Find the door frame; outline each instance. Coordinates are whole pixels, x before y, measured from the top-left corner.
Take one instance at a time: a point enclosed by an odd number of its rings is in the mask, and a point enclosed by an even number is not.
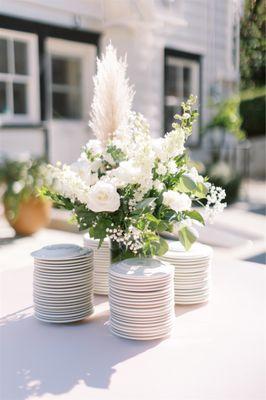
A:
[[[166,132],[165,108],[165,99],[166,81],[166,77],[167,57],[172,57],[177,59],[185,59],[185,60],[197,62],[199,66],[198,81],[199,94],[198,103],[199,116],[198,121],[199,132],[198,136],[198,140],[195,142],[190,144],[191,148],[195,147],[199,147],[201,143],[201,139],[203,115],[202,116],[203,109],[202,105],[203,97],[203,81],[202,83],[203,75],[203,67],[202,69],[203,61],[203,56],[199,54],[191,53],[171,48],[164,48],[164,72],[163,101],[163,109],[164,129]]]

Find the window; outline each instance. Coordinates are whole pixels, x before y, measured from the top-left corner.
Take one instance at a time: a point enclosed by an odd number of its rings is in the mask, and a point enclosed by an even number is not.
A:
[[[35,35],[0,29],[0,117],[2,122],[7,123],[25,123],[38,121],[39,117],[39,108],[38,75],[37,70],[38,62],[37,39]]]
[[[51,59],[52,91],[52,116],[56,119],[79,119],[82,117],[81,84],[81,60],[78,58],[74,58],[70,57],[53,55]]]
[[[185,58],[173,55],[167,55],[166,52],[165,67],[165,100],[164,104],[165,114],[165,130],[169,132],[172,128],[172,124],[174,119],[174,115],[181,112],[181,108],[180,106],[182,102],[187,100],[191,94],[197,95],[199,100],[199,80],[200,76],[199,71],[199,61]],[[198,141],[198,132],[199,128],[196,125],[195,131],[190,141],[194,143]]]

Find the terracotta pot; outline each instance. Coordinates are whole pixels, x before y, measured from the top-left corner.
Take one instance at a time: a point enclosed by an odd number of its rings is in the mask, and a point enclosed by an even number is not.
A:
[[[5,215],[9,223],[19,235],[29,235],[34,233],[43,227],[47,226],[50,220],[51,203],[49,200],[35,197],[33,196],[28,199],[21,202],[19,206],[17,214],[15,218],[12,218],[12,212],[5,203]]]

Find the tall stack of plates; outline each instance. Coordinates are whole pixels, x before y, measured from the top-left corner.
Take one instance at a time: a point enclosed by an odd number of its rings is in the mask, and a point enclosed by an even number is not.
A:
[[[59,244],[55,245],[46,246],[39,250],[32,253],[34,260],[34,309],[36,318],[44,322],[63,323],[78,321],[92,314],[93,312],[93,255],[92,250],[71,244]]]
[[[93,249],[94,269],[94,294],[108,295],[108,278],[109,268],[111,264],[111,259],[110,244],[109,239],[105,239],[100,248],[98,248],[99,244],[99,240],[96,240],[90,237],[89,234],[84,234],[84,246]]]
[[[205,302],[209,299],[210,283],[210,270],[212,255],[213,252],[211,247],[198,243],[194,244],[189,251],[185,251],[185,250],[179,241],[168,240],[169,251],[159,258],[162,260],[168,262],[175,267],[174,283],[175,293],[175,304],[196,304]]]
[[[110,266],[109,283],[110,321],[110,328],[111,332],[124,338],[139,340],[149,340],[164,337],[170,334],[174,319],[174,303],[173,274],[174,270],[172,266],[159,260],[149,259],[143,259],[132,258]]]

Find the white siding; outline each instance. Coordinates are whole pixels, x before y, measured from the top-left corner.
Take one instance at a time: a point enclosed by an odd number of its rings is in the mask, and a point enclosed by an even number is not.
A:
[[[102,33],[101,50],[111,39],[120,54],[127,52],[129,65],[128,72],[131,81],[135,86],[136,94],[134,104],[135,109],[141,112],[149,119],[154,136],[160,136],[163,130],[164,122],[163,108],[164,72],[164,48],[167,47],[187,52],[203,55],[203,71],[202,94],[203,121],[206,122],[210,114],[207,107],[210,95],[210,88],[224,81],[237,80],[237,74],[233,76],[231,62],[231,30],[233,6],[233,0],[178,0],[178,6],[183,10],[180,16],[181,24],[175,25],[170,22],[163,25],[154,25],[148,20],[141,20],[140,16],[136,16],[134,23],[121,20],[116,23],[108,24],[108,15],[103,19],[100,3],[87,0],[66,1],[30,0],[18,1],[2,0],[2,12],[8,14],[66,26],[72,28],[78,22],[82,29],[97,30]],[[117,1],[113,1],[113,7],[117,6]],[[136,0],[140,7],[142,0]]]

